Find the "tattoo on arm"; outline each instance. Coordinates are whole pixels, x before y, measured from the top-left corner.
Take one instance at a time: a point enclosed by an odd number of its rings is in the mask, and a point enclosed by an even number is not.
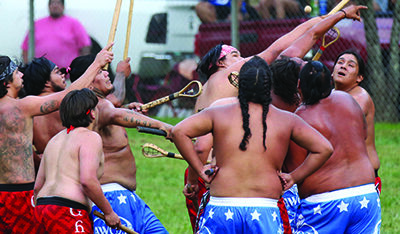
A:
[[[123,121],[130,123],[134,123],[136,127],[137,126],[152,127],[152,123],[151,123],[147,121],[138,119],[131,115],[133,112],[134,111],[127,111],[128,114],[131,114],[129,115],[127,115],[123,117]]]
[[[58,102],[55,100],[50,100],[50,101],[43,103],[40,107],[40,112],[46,114],[51,112],[57,109],[58,107]]]

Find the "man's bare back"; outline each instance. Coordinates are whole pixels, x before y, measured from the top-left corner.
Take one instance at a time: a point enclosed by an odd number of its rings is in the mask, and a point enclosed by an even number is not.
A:
[[[372,166],[369,161],[364,140],[366,136],[366,127],[363,114],[359,106],[350,95],[341,91],[334,91],[330,96],[324,99],[320,100],[320,103],[310,106],[300,106],[296,113],[328,139],[334,147],[334,151],[330,159],[318,170],[303,181],[299,186],[299,194],[302,199],[313,194],[317,194],[335,190],[374,182],[374,175]],[[299,165],[306,156],[306,152],[295,144],[291,144],[291,154],[296,156],[298,162],[292,162],[294,167],[289,169],[290,172],[295,166]]]
[[[212,196],[221,197],[258,197],[278,199],[282,193],[283,186],[277,172],[281,170],[291,139],[310,150],[311,154],[308,159],[311,163],[300,167],[285,184],[285,189],[296,181],[301,180],[311,173],[329,157],[331,150],[329,142],[320,134],[303,121],[300,117],[288,112],[280,110],[270,104],[270,79],[271,73],[265,61],[256,56],[244,65],[240,72],[244,74],[240,81],[238,102],[221,106],[210,107],[184,120],[175,126],[172,131],[174,143],[193,169],[206,181],[210,183],[210,192]],[[213,132],[213,153],[216,159],[216,166],[207,165],[203,167],[203,163],[196,153],[191,142],[191,138]],[[205,171],[211,167],[215,167],[216,173],[212,175],[206,175]],[[262,125],[266,120],[266,126]]]
[[[220,168],[217,175],[210,186],[211,196],[232,197],[263,197],[279,199],[282,193],[282,186],[276,171],[280,171],[287,151],[293,128],[303,128],[305,123],[296,116],[292,114],[278,109],[270,105],[267,117],[267,129],[266,144],[267,150],[264,151],[262,143],[262,129],[259,125],[262,121],[262,108],[256,104],[250,103],[249,105],[251,137],[246,150],[244,151],[239,150],[239,145],[243,137],[242,120],[241,116],[240,105],[237,104],[221,107],[216,111],[210,113],[213,123],[214,148],[213,153],[216,157],[218,167]]]
[[[50,140],[44,152],[42,162],[46,175],[44,184],[37,196],[38,197],[47,197],[56,196],[66,198],[80,203],[89,207],[92,205],[89,199],[82,191],[82,186],[80,182],[80,173],[79,173],[82,162],[87,160],[79,156],[82,152],[81,148],[86,147],[92,152],[94,157],[88,160],[97,160],[99,161],[99,168],[97,171],[97,179],[103,174],[104,156],[102,149],[102,141],[100,136],[96,133],[85,128],[77,128],[67,134],[67,130],[61,131]],[[88,155],[92,155],[86,151],[84,152]]]

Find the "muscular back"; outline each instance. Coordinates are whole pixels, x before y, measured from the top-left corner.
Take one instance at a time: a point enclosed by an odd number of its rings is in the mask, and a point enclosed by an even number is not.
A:
[[[31,144],[32,140],[32,117],[26,114],[21,106],[19,105],[20,101],[6,96],[0,99],[0,182],[2,184],[13,184],[33,182],[35,177],[32,154],[32,148]]]
[[[281,168],[286,155],[293,127],[296,123],[294,115],[288,112],[282,111],[270,105],[270,110],[267,116],[267,127],[266,144],[267,150],[265,151],[263,146],[262,107],[258,104],[249,103],[251,137],[247,146],[247,150],[243,151],[239,150],[239,145],[243,137],[244,131],[242,127],[242,118],[239,104],[228,105],[220,107],[216,107],[219,111],[212,112],[211,117],[213,122],[214,150],[217,166],[220,168],[217,175],[211,184],[211,195],[216,196],[243,197],[265,197],[277,199],[281,196],[282,186],[276,172]]]
[[[100,136],[96,133],[85,128],[76,128],[68,134],[66,130],[62,131],[53,137],[49,142],[44,152],[40,170],[43,170],[44,174],[45,174],[44,183],[36,197],[42,197],[57,196],[69,199],[83,204],[89,207],[90,203],[89,200],[82,190],[81,179],[81,172],[82,168],[81,162],[85,160],[81,157],[89,157],[86,153],[85,147],[90,147],[90,150],[96,151],[97,155],[91,154],[90,155],[93,159],[99,161],[99,166],[97,170],[97,178],[99,178],[103,173],[104,156],[101,150],[102,149]]]
[[[320,169],[305,179],[303,183],[299,184],[299,193],[300,197],[304,198],[311,195],[348,187],[360,185],[374,182],[374,174],[372,166],[368,158],[365,142],[366,134],[366,123],[362,111],[359,106],[349,94],[341,91],[334,91],[328,98],[322,99],[319,103],[312,106],[302,106],[295,112],[300,116],[308,123],[315,128],[330,141],[334,149],[332,156],[328,160]],[[297,145],[291,144],[290,151],[299,164],[306,156],[306,152]],[[294,169],[289,166],[289,171]]]

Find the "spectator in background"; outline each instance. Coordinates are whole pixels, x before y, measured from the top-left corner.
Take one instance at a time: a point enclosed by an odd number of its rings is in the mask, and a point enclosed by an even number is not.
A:
[[[215,22],[228,20],[230,19],[231,5],[231,0],[201,0],[196,6],[196,13],[202,22],[203,23],[215,23]],[[250,20],[259,19],[260,17],[256,10],[247,3],[249,2],[242,0],[238,0],[239,16],[239,20]]]
[[[64,0],[49,0],[48,4],[49,8],[50,16],[40,19],[35,22],[35,57],[39,57],[44,56],[55,63],[59,67],[68,67],[73,59],[81,55],[85,55],[90,53],[91,42],[90,38],[82,24],[77,19],[64,15]],[[23,41],[22,46],[24,62],[28,64],[28,52],[29,32]]]
[[[259,0],[259,3],[255,7],[258,13],[261,17],[261,18],[266,19],[273,18],[274,14],[276,19],[281,19],[289,17],[300,16],[302,15],[301,7],[299,2],[296,0]]]

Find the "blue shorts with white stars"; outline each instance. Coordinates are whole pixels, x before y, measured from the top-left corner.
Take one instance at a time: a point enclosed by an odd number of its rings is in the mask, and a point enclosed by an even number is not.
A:
[[[277,200],[265,198],[249,198],[227,197],[215,197],[211,196],[209,201],[199,222],[199,231],[196,233],[227,233],[231,234],[240,233],[283,233],[283,228],[279,210],[277,204]]]
[[[314,195],[301,200],[300,206],[296,215],[296,233],[380,233],[381,219],[381,210],[379,196],[375,189],[374,184],[367,184]]]
[[[120,218],[121,224],[139,233],[168,233],[164,227],[145,202],[133,191],[128,190],[122,186],[116,183],[112,183],[108,184],[102,185],[102,189],[105,196],[111,205],[114,211]],[[94,229],[94,233],[124,233],[123,231],[109,228],[102,219],[93,216]],[[100,211],[98,207],[94,205],[92,209]]]

